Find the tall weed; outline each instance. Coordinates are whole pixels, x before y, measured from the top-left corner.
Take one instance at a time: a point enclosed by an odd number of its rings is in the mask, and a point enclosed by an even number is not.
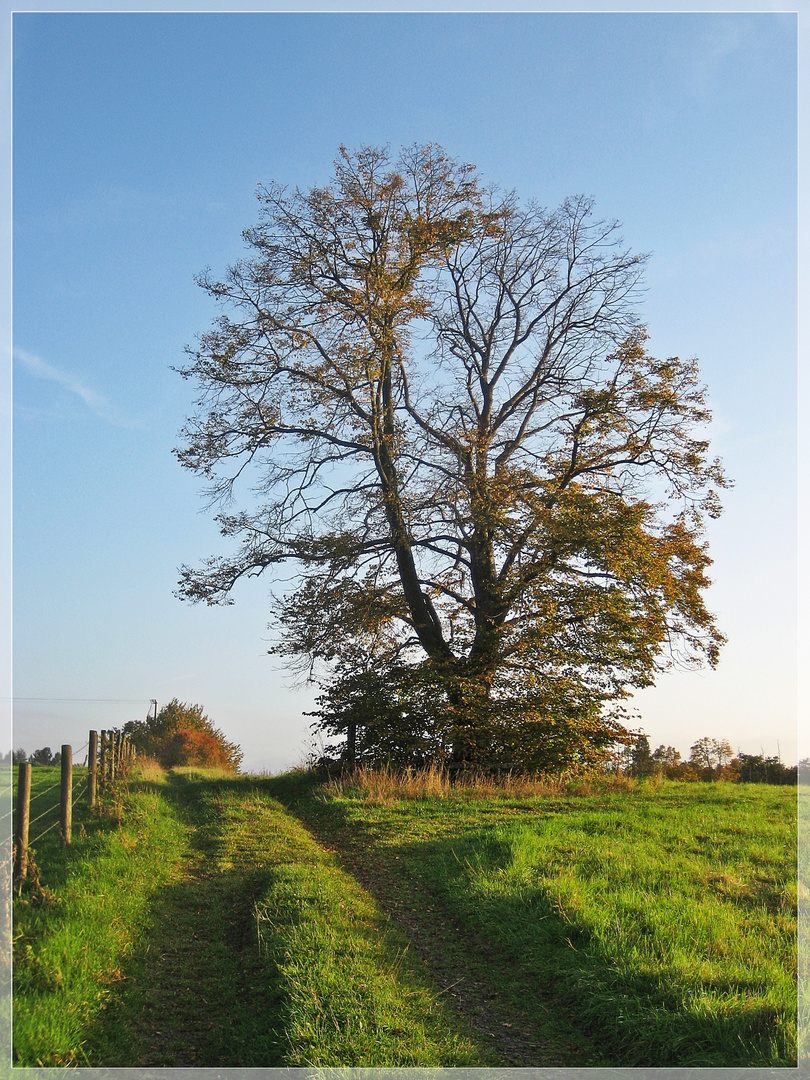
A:
[[[140,755],[130,764],[130,778],[134,781],[142,781],[148,783],[165,783],[167,779],[167,773],[156,759],[144,755]]]
[[[635,779],[622,774],[610,774],[573,770],[552,774],[525,775],[509,772],[494,774],[490,771],[472,769],[453,778],[447,770],[435,765],[421,769],[394,770],[388,767],[360,767],[326,782],[321,790],[327,798],[356,797],[371,805],[389,806],[401,800],[420,800],[445,799],[450,796],[480,799],[551,796],[558,795],[588,796],[598,791],[634,791],[640,783]],[[659,786],[648,781],[644,781],[646,785]]]

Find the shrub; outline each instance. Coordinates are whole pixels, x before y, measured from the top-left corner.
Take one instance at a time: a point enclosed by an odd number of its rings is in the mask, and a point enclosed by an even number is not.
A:
[[[243,754],[238,745],[229,742],[204,713],[202,706],[183,703],[174,698],[154,716],[150,716],[144,722],[129,722],[123,730],[139,753],[155,758],[164,769],[179,766],[206,766],[222,768],[237,773]]]

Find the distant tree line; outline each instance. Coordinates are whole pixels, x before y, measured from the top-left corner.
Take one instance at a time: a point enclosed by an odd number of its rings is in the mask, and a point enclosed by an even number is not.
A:
[[[194,766],[222,768],[231,772],[237,772],[243,756],[239,746],[229,741],[204,713],[203,706],[183,703],[174,698],[154,716],[149,716],[143,721],[130,721],[121,728],[138,753],[156,759],[164,769],[176,766]],[[48,746],[29,754],[22,748],[0,755],[0,762],[18,764],[28,761],[36,765],[60,765],[61,753],[52,753]]]
[[[20,748],[0,755],[0,762],[7,764],[21,764],[27,762],[38,765],[55,766],[61,764],[61,755],[59,751],[52,753],[51,748],[47,746],[33,752],[29,755],[26,750]]]
[[[679,751],[671,746],[662,744],[651,751],[647,734],[639,733],[631,744],[622,746],[604,760],[603,767],[608,771],[639,778],[655,776],[686,781],[710,781],[723,780],[742,783],[796,784],[800,776],[804,782],[810,781],[810,759],[804,759],[794,766],[786,766],[779,757],[734,752],[728,740],[703,737],[691,746],[689,759],[683,760]],[[174,699],[154,717],[126,724],[123,729],[139,753],[155,758],[165,768],[185,765],[223,768],[236,773],[243,757],[241,748],[227,740],[203,712],[202,706],[184,704]],[[35,765],[54,766],[60,765],[61,755],[46,746],[29,754],[21,748],[0,755],[0,763],[16,765],[28,761]]]
[[[703,737],[691,746],[689,760],[683,761],[680,754],[673,746],[660,745],[652,752],[650,748],[648,737],[643,733],[638,735],[634,743],[622,749],[614,755],[609,764],[611,770],[637,777],[661,776],[665,778],[692,781],[704,781],[723,780],[746,783],[797,784],[799,766],[787,766],[777,757],[739,753],[735,755],[728,740]],[[799,764],[804,769],[808,763],[804,761]]]

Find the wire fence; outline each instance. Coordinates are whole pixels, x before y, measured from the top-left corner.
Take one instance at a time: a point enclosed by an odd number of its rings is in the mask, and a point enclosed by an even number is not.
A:
[[[85,800],[91,812],[99,808],[98,793],[112,783],[126,762],[134,756],[134,750],[129,740],[122,732],[116,730],[102,731],[99,739],[99,732],[91,731],[87,742],[77,750],[76,756],[87,750],[85,761],[86,773],[74,777],[73,768],[74,751],[70,745],[63,744],[59,762],[60,780],[42,789],[32,790],[32,761],[19,764],[16,803],[11,810],[0,816],[0,822],[12,818],[14,838],[14,883],[16,890],[21,890],[27,876],[30,848],[58,827],[62,847],[72,844],[73,806]],[[43,803],[58,787],[61,793],[58,800],[51,799],[43,810]],[[40,827],[32,837],[32,827],[38,823]],[[32,805],[36,810],[35,816],[31,816]],[[49,816],[55,819],[44,825]]]
[[[87,791],[88,786],[88,782],[86,778],[82,778],[75,782],[72,789],[72,802],[76,803],[81,796]],[[44,811],[40,813],[35,817],[29,819],[29,827],[61,808],[61,799],[52,804]],[[57,820],[41,832],[34,839],[29,838],[29,846],[31,846],[54,827],[60,823],[58,817]],[[61,782],[48,788],[43,792],[38,792],[35,797],[36,801],[39,801],[43,795],[61,786]]]
[[[52,824],[42,831],[35,837],[29,839],[29,849],[35,844],[44,836],[59,825],[60,821],[57,819]]]

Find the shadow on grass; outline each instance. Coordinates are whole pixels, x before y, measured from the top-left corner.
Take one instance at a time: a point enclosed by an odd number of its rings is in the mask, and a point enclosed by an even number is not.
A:
[[[752,999],[750,1008],[694,1014],[683,1007],[687,990],[673,973],[671,982],[618,970],[617,962],[583,926],[573,925],[539,888],[519,896],[476,892],[472,868],[482,855],[491,869],[509,864],[510,845],[492,840],[480,826],[458,820],[450,836],[406,842],[397,832],[397,816],[371,824],[350,819],[345,806],[316,798],[314,778],[296,774],[275,778],[248,777],[192,783],[181,777],[156,789],[173,801],[190,837],[189,874],[154,893],[147,927],[112,984],[103,1015],[84,1033],[86,1054],[93,1065],[125,1067],[283,1067],[288,991],[272,964],[259,954],[253,905],[274,886],[273,863],[261,841],[232,868],[220,869],[227,831],[223,808],[206,794],[257,791],[281,803],[323,845],[335,851],[343,866],[394,916],[436,978],[508,1064],[712,1067],[791,1064],[784,1047],[778,1052],[778,1024],[773,1009]]]
[[[84,1034],[84,1051],[92,1065],[127,1067],[284,1067],[288,1053],[324,1055],[390,1054],[408,1061],[415,1050],[397,1025],[413,1021],[415,1037],[430,1056],[434,1051],[429,1030],[440,1026],[440,1018],[409,1014],[409,1000],[427,984],[423,971],[399,971],[401,942],[386,939],[383,925],[366,928],[362,914],[352,931],[363,934],[370,953],[379,951],[381,970],[392,973],[398,989],[386,988],[392,996],[380,1000],[367,988],[367,1010],[357,1016],[355,1006],[370,974],[352,962],[342,971],[341,949],[356,947],[331,933],[335,924],[343,934],[344,901],[331,891],[335,870],[297,818],[263,802],[270,792],[266,781],[249,778],[195,782],[178,775],[163,796],[172,800],[188,832],[191,857],[183,861],[187,872],[153,894],[147,925],[110,992],[103,1015]],[[291,942],[288,931],[299,922],[299,903],[327,903],[310,952]],[[439,1051],[466,1063],[475,1056],[475,1048],[453,1042],[442,1028]],[[308,981],[308,968],[324,960],[328,977],[317,986],[320,1003]],[[336,984],[333,998],[328,978],[361,979],[346,1000]],[[307,995],[302,1022],[301,977],[317,1003],[310,1028],[306,1022],[312,1003]],[[268,899],[281,896],[279,912],[267,919]],[[494,1061],[488,1047],[480,1054],[484,1064]],[[426,993],[426,1008],[430,1011],[436,988]],[[315,876],[297,873],[307,863]],[[329,921],[329,903],[334,903],[334,924]],[[260,941],[256,918],[262,918]],[[318,1035],[322,1022],[329,1030]]]
[[[738,994],[741,985],[718,979],[701,989],[713,991],[716,1001],[692,1011],[687,1001],[702,994],[673,971],[653,975],[623,970],[617,958],[587,928],[572,921],[539,887],[516,896],[494,890],[484,894],[475,888],[472,868],[482,855],[491,871],[509,865],[511,845],[490,837],[483,828],[459,825],[449,838],[396,843],[395,819],[373,825],[351,819],[342,804],[312,799],[316,781],[303,775],[270,779],[266,789],[302,821],[318,840],[335,850],[343,865],[395,916],[416,947],[438,967],[454,971],[480,990],[471,1000],[474,1009],[488,993],[495,1023],[505,1014],[517,1025],[533,1027],[537,1042],[561,1064],[583,1064],[621,1067],[708,1067],[795,1066],[795,1051],[772,1004]]]
[[[404,961],[400,936],[388,933],[384,920],[370,912],[296,817],[278,808],[266,781],[249,778],[195,782],[178,775],[169,793],[184,819],[193,853],[183,878],[157,890],[150,905],[148,925],[110,995],[104,1015],[85,1035],[85,1052],[91,1064],[139,1067],[276,1067],[313,1060],[358,1065],[364,1063],[413,1065],[425,1060],[464,1065],[498,1063],[489,1043],[478,1046],[467,1031],[445,1025],[442,998],[422,969]]]
[[[189,834],[192,853],[188,875],[158,891],[151,901],[149,923],[112,983],[102,1014],[85,1033],[85,1053],[94,1066],[131,1067],[269,1067],[282,1065],[281,1014],[284,988],[259,954],[253,904],[268,888],[273,876],[268,868],[247,864],[225,872],[214,864],[222,843],[222,816],[210,800],[204,805],[192,798],[190,787],[175,782],[169,787],[157,785],[164,798],[172,799]],[[225,782],[214,782],[208,790],[230,786]]]

